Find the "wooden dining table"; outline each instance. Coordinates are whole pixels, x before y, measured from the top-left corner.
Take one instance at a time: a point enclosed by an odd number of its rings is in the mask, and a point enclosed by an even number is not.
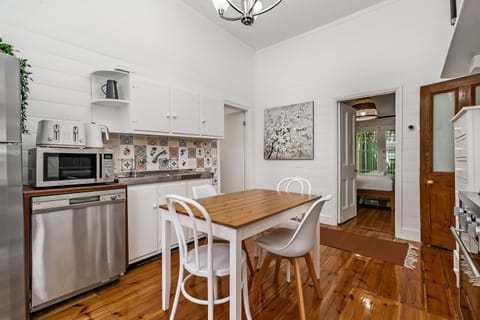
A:
[[[230,300],[229,319],[242,319],[241,264],[242,240],[251,237],[307,211],[313,202],[321,197],[319,196],[260,189],[252,189],[244,191],[217,195],[196,200],[207,210],[211,218],[213,236],[227,240],[230,248],[230,276],[229,280]],[[168,310],[171,285],[171,252],[172,218],[166,206],[162,205],[161,221],[162,249],[162,307],[164,311]],[[317,278],[320,274],[319,257],[319,227],[314,245],[313,257]],[[205,220],[198,215],[197,229],[206,233],[207,227]],[[187,215],[179,215],[180,223],[187,226],[189,222]],[[178,209],[178,213],[185,213]]]

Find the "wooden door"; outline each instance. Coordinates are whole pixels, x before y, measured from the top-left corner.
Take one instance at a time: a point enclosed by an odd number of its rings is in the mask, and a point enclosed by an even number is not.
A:
[[[476,87],[480,82],[480,74],[467,77],[451,80],[421,87],[420,114],[420,180],[421,224],[421,238],[424,243],[448,249],[454,249],[455,243],[449,229],[450,226],[455,226],[453,210],[455,204],[454,145],[453,125],[450,120],[463,106],[475,105],[475,93]]]
[[[340,173],[339,186],[339,208],[338,223],[342,223],[355,217],[357,212],[356,191],[356,153],[355,155],[356,148],[355,141],[356,143],[355,129],[356,113],[354,109],[344,103],[340,103],[338,114],[339,142]]]

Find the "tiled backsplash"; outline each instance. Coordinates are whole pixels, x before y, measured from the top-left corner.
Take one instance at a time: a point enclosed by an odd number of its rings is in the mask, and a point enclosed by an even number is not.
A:
[[[105,147],[113,150],[114,154],[114,159],[115,173],[135,170],[140,171],[160,171],[186,169],[194,169],[197,171],[210,171],[214,173],[214,181],[217,177],[217,140],[157,136],[135,135],[111,134],[110,140],[105,143]]]

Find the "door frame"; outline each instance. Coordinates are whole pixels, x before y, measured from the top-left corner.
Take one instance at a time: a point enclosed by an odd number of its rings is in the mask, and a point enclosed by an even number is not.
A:
[[[412,239],[411,235],[404,235],[402,226],[403,220],[402,200],[403,176],[403,159],[402,155],[403,147],[403,88],[399,85],[398,87],[388,88],[367,92],[363,92],[335,98],[336,112],[336,156],[336,196],[336,216],[335,221],[338,221],[340,213],[340,195],[341,193],[339,180],[340,168],[339,160],[340,156],[339,132],[340,128],[338,122],[339,121],[338,110],[341,101],[352,100],[365,97],[382,95],[387,94],[395,94],[395,120],[396,142],[396,157],[395,180],[395,209],[394,213],[395,217],[394,230],[396,238],[403,238]]]
[[[239,109],[243,111],[245,115],[245,123],[244,142],[244,183],[245,189],[252,188],[253,182],[253,155],[252,151],[253,141],[253,134],[252,136],[253,128],[253,114],[252,109],[248,107],[228,100],[224,100],[224,108],[226,104],[227,105]],[[221,191],[221,178],[220,174],[221,170],[221,158],[222,152],[221,147],[219,142],[218,147],[217,161],[218,179],[218,187]]]
[[[450,80],[446,80],[421,86],[420,91],[420,111],[419,109],[420,123],[433,122],[432,114],[428,115],[425,106],[430,103],[433,95],[451,91],[455,91],[455,102],[456,104],[455,115],[465,106],[473,105],[475,101],[475,90],[471,87],[480,83],[480,74],[475,75],[470,75]],[[432,145],[432,141],[428,141],[429,147],[421,137],[425,135],[426,125],[421,125],[420,130],[420,158],[419,177],[420,199],[420,218],[421,224],[420,233],[421,241],[428,244],[431,243],[430,231],[428,227],[431,223],[430,214],[426,212],[427,208],[425,202],[421,200],[426,198],[427,189],[426,182],[429,170],[426,166],[426,161],[421,161],[426,157],[432,157],[431,151]],[[429,127],[433,127],[431,123]]]

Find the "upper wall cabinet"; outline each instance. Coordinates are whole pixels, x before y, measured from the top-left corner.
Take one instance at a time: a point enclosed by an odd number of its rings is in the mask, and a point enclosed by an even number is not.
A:
[[[224,102],[221,100],[208,97],[202,95],[201,109],[201,113],[200,117],[201,121],[201,131],[202,135],[211,136],[224,137]]]
[[[224,127],[224,121],[223,100],[211,98],[187,90],[170,87],[140,76],[114,71],[103,71],[92,74],[92,121],[108,126],[111,132],[156,134],[182,136],[197,136],[217,138],[223,137]],[[102,95],[101,87],[109,80],[116,80],[119,99],[105,99]]]
[[[170,87],[161,85],[140,77],[134,77],[133,85],[132,106],[132,125],[134,130],[161,132],[170,133],[170,117],[171,95],[171,91]]]
[[[480,27],[480,0],[464,0],[461,8],[458,17],[453,33],[448,51],[441,75],[442,78],[450,78],[462,76],[480,72],[480,39],[479,35]]]
[[[171,119],[171,132],[178,134],[185,134],[200,135],[201,132],[200,127],[200,95],[185,90],[173,88],[172,90]]]

